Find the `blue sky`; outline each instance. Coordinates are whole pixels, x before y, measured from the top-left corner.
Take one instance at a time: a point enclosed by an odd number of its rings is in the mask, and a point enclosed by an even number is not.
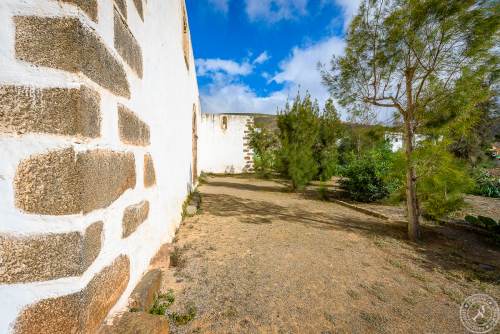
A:
[[[344,36],[345,28],[358,8],[360,0],[186,0],[203,111],[212,113],[241,112],[275,113],[277,108],[283,107],[287,100],[294,97],[298,90],[302,92],[308,91],[322,103],[329,95],[322,85],[317,66],[318,62],[328,62],[333,54],[342,54],[344,47]]]

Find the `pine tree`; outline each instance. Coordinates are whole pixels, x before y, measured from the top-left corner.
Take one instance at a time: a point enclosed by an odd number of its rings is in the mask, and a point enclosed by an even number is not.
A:
[[[343,131],[343,127],[339,116],[335,107],[332,99],[328,99],[325,104],[323,112],[320,116],[319,121],[319,130],[318,141],[315,147],[315,158],[319,167],[318,176],[321,181],[327,181],[338,171],[338,153],[337,142],[342,137]]]
[[[420,237],[420,214],[417,193],[417,174],[414,154],[415,134],[421,131],[431,106],[452,91],[466,69],[473,71],[491,61],[491,51],[498,42],[498,34],[500,23],[500,5],[499,1],[477,0],[365,0],[361,5],[359,12],[350,25],[345,55],[337,58],[333,57],[330,71],[323,71],[323,80],[342,105],[357,111],[372,111],[377,112],[385,108],[389,108],[398,113],[403,122],[406,164],[406,195],[409,238],[415,240]]]
[[[292,186],[293,190],[301,189],[307,185],[317,174],[318,169],[317,164],[314,158],[314,145],[316,144],[319,130],[319,107],[317,101],[313,102],[310,95],[307,93],[303,100],[298,94],[291,107],[288,103],[283,111],[279,112],[277,121],[280,132],[279,137],[281,145],[279,154],[282,172],[292,181]]]

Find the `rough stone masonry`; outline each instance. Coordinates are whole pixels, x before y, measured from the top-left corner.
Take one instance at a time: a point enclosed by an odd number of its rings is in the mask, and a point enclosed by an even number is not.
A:
[[[194,186],[197,131],[200,106],[184,0],[40,0],[34,1],[2,0],[0,6],[0,134],[0,298],[0,333],[95,333],[106,318],[124,309],[135,286],[147,270],[150,260],[162,244],[171,241],[180,222],[183,201]]]

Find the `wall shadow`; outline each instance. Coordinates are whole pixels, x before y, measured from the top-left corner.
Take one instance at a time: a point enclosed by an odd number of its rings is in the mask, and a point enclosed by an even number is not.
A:
[[[311,212],[303,208],[278,205],[270,202],[238,197],[225,194],[203,194],[203,212],[218,217],[236,217],[238,222],[249,224],[271,224],[277,220],[292,224],[300,224],[316,229],[351,232],[375,240],[381,240],[387,244],[388,258],[393,254],[404,256],[403,252],[398,254],[398,248],[409,248],[422,256],[422,260],[409,259],[414,264],[424,270],[431,272],[437,269],[446,271],[455,270],[465,271],[469,276],[480,281],[492,283],[500,285],[500,249],[496,246],[495,252],[491,251],[492,244],[469,231],[457,231],[447,227],[437,226],[422,226],[423,240],[418,243],[410,242],[407,238],[407,228],[404,224],[385,221],[372,217],[353,214]],[[209,185],[256,191],[263,191],[284,192],[280,187],[270,187],[227,182],[210,182]],[[488,262],[489,269],[485,271],[480,266]]]

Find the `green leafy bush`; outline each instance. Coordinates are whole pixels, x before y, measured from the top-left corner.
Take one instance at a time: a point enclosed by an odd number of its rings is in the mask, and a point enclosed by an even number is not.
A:
[[[276,170],[276,156],[279,144],[276,135],[272,131],[265,128],[260,129],[252,128],[251,127],[249,137],[249,144],[252,149],[254,154],[253,158],[255,171],[258,176],[265,178],[269,178]]]
[[[483,196],[495,198],[500,198],[500,178],[491,175],[486,169],[479,168],[474,170],[473,177],[475,182],[475,186],[472,193],[480,196]]]
[[[494,233],[500,236],[500,221],[496,222],[493,218],[482,216],[474,217],[476,216],[467,215],[464,219],[466,222],[472,225],[485,229]]]
[[[173,290],[170,289],[166,294],[160,294],[155,297],[153,305],[149,311],[150,314],[159,315],[165,315],[168,308],[173,304],[175,300],[175,296]]]
[[[347,160],[347,164],[343,169],[342,174],[345,178],[341,180],[341,184],[353,200],[364,202],[371,202],[385,198],[399,186],[400,181],[396,178],[391,178],[391,173],[394,163],[397,158],[396,154],[391,151],[386,142],[385,144],[358,155],[352,153]]]

